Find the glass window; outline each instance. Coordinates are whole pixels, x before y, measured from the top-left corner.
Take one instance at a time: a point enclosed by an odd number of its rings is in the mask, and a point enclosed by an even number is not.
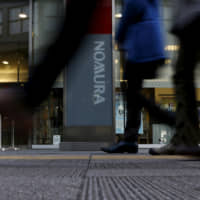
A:
[[[16,34],[21,32],[21,25],[19,21],[15,22],[10,22],[9,24],[9,28],[10,34]]]
[[[28,63],[27,50],[27,46],[23,48],[21,48],[15,47],[13,44],[13,49],[9,52],[7,51],[6,46],[5,44],[2,48],[0,48],[1,53],[0,58],[0,83],[19,82],[24,82],[27,80],[28,76]],[[24,44],[22,45],[25,45],[25,41]]]
[[[4,33],[3,37],[0,37],[0,83],[14,83],[19,82],[23,83],[23,82],[27,81],[28,77],[28,25],[28,19],[29,21],[28,15],[23,18],[19,18],[19,14],[24,12],[26,15],[28,12],[28,6],[21,6],[12,7],[18,3],[17,1],[14,3],[7,3],[7,6],[3,7],[4,6],[0,3],[1,8],[0,11],[0,36]],[[4,23],[7,28],[3,30]],[[20,34],[27,32],[21,36]],[[17,37],[20,36],[20,39]]]
[[[39,106],[36,110],[34,117],[33,139],[33,144],[52,144],[54,135],[62,135],[63,127],[63,105],[62,101],[63,97],[63,93],[62,89],[58,88],[54,88],[51,92],[48,99]]]
[[[21,8],[11,8],[9,11],[9,21],[19,20],[19,15],[21,12]]]
[[[23,20],[22,25],[22,32],[28,32],[29,28],[29,20],[27,19],[25,20]]]
[[[22,8],[22,13],[27,14],[25,15],[29,16],[29,8],[30,7],[26,6]]]
[[[11,35],[14,34],[18,34],[26,32],[28,32],[29,26],[29,8],[28,6],[24,6],[24,7],[13,8],[9,9],[9,32]]]
[[[33,62],[36,63],[41,59],[44,54],[46,46],[47,48],[51,42],[54,41],[55,37],[57,34],[59,29],[58,27],[61,22],[62,22],[64,14],[63,0],[56,0],[58,1],[53,0],[39,1],[41,0],[36,0],[34,1],[33,18],[33,30],[34,34],[33,41],[33,48],[34,46],[33,53]]]
[[[2,10],[0,10],[0,34],[1,36],[3,32],[2,28],[3,18]]]
[[[1,11],[0,9],[0,23],[2,23],[3,19],[2,9]]]
[[[23,87],[24,82],[26,82],[28,78],[28,30],[22,27],[23,22],[27,23],[28,18],[24,19],[20,19],[19,16],[20,13],[29,13],[23,8],[28,8],[28,1],[25,1],[27,6],[25,6],[25,2],[22,7],[22,0],[6,0],[4,1],[0,0],[0,89],[5,88],[13,87],[13,85],[19,85]],[[28,140],[29,134],[23,134],[18,130],[16,122],[11,118],[4,113],[2,116],[2,123],[1,127],[2,131],[2,140],[1,140],[3,147],[11,147],[12,143],[13,136],[12,129],[15,129],[14,137],[16,146],[21,145],[28,145]],[[26,31],[27,33],[23,33],[22,31]]]
[[[46,47],[54,40],[55,36],[58,32],[58,27],[63,18],[64,14],[63,0],[34,0],[33,3],[34,8],[33,11],[33,30],[34,34],[33,41],[33,60],[32,58],[33,63],[37,63],[41,59],[45,52]],[[33,139],[33,144],[52,144],[54,135],[62,135],[62,127],[63,121],[62,117],[63,113],[63,78],[62,73],[57,79],[50,94],[48,99],[42,104],[41,104],[36,113],[34,118]]]
[[[47,17],[54,16],[52,17],[58,16],[57,3],[58,2],[54,2],[50,1],[52,2],[49,1],[47,5],[46,3],[46,6],[44,10],[44,16]]]

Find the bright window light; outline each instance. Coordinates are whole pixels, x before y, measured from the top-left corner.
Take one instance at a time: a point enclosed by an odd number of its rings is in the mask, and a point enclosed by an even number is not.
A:
[[[115,64],[118,64],[119,62],[119,60],[117,59],[115,59]]]
[[[116,13],[115,16],[117,18],[121,18],[122,16],[122,14],[120,13]]]
[[[167,45],[165,48],[166,51],[178,51],[180,47],[177,45]]]
[[[171,60],[170,59],[166,59],[165,62],[165,64],[170,64],[171,62]]]
[[[26,19],[28,17],[27,14],[23,13],[20,13],[19,16],[19,18],[24,19]]]
[[[7,61],[3,61],[1,62],[5,65],[8,65],[10,63]]]

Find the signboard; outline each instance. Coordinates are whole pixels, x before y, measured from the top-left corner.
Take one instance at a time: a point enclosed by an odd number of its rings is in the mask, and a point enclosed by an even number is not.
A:
[[[113,91],[112,78],[112,0],[103,0],[98,3],[97,9],[94,13],[87,36],[77,54],[67,68],[65,76],[66,78],[66,119],[65,124],[67,127],[74,126],[112,126],[113,122],[113,102],[112,95]]]

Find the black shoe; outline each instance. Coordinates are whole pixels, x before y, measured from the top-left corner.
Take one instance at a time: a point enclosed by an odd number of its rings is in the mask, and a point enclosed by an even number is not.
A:
[[[150,154],[153,155],[185,155],[200,156],[200,147],[197,145],[192,146],[188,146],[184,144],[175,145],[171,144],[167,144],[169,145],[166,145],[160,148],[151,148],[149,151]]]
[[[122,141],[109,147],[102,147],[101,150],[108,153],[126,153],[124,152],[131,153],[137,153],[138,151],[138,143],[136,142],[128,142]]]

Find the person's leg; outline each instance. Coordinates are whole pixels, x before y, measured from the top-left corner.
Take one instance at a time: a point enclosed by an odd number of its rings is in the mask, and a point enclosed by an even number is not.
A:
[[[175,83],[176,100],[177,104],[176,113],[177,118],[176,121],[176,132],[174,136],[170,142],[175,145],[180,144],[185,144],[190,146],[197,145],[199,141],[199,126],[197,108],[195,89],[194,82],[194,71],[196,63],[197,49],[196,51],[195,46],[192,46],[189,40],[184,39],[179,42],[181,42],[179,56],[178,60],[175,66],[174,85]]]
[[[157,120],[159,120],[159,122],[164,123],[170,126],[175,126],[175,113],[174,113],[161,109],[160,106],[155,103],[152,99],[148,99],[143,95],[141,94],[142,84],[143,79],[151,79],[155,77],[156,76],[156,72],[158,68],[162,63],[164,61],[155,61],[153,62],[143,63],[135,65],[131,64],[132,63],[127,64],[127,71],[128,87],[126,95],[127,103],[127,121],[125,135],[125,139],[128,141],[135,141],[137,140],[137,136],[141,121],[141,113],[142,107],[145,107],[148,111],[151,117]]]
[[[102,151],[109,153],[122,153],[126,152],[131,153],[137,153],[138,151],[138,142],[137,144],[138,138],[138,132],[140,124],[141,119],[140,114],[142,106],[142,105],[138,98],[142,83],[141,75],[139,71],[139,69],[137,65],[133,65],[131,62],[127,62],[125,68],[125,73],[126,71],[125,78],[126,76],[128,82],[128,86],[125,92],[125,99],[124,99],[127,103],[127,119],[124,136],[124,139],[118,143],[110,146],[101,148]]]
[[[197,49],[193,46],[191,42],[186,39],[180,39],[180,49],[177,62],[175,66],[175,71],[174,80],[176,95],[177,106],[176,113],[176,130],[175,134],[171,140],[169,145],[165,145],[165,146],[158,149],[150,149],[150,154],[156,155],[167,154],[181,154],[200,155],[200,150],[198,146],[200,136],[199,133],[199,126],[196,99],[194,83],[194,71],[197,57]]]
[[[136,153],[138,149],[138,143],[137,145],[138,135],[138,131],[140,126],[141,120],[141,111],[143,106],[145,106],[155,118],[161,121],[170,125],[175,125],[175,119],[173,115],[169,112],[163,110],[151,100],[147,99],[141,94],[142,84],[143,79],[147,78],[151,78],[155,77],[156,70],[160,65],[160,61],[156,61],[154,62],[145,63],[137,64],[132,64],[131,62],[127,62],[126,67],[126,77],[128,81],[128,87],[125,95],[127,104],[127,121],[124,136],[124,140],[110,147],[105,147],[101,149],[104,151],[110,153],[118,153],[129,152]]]
[[[127,62],[126,67],[126,77],[128,82],[128,86],[125,95],[127,106],[127,119],[124,136],[124,140],[128,142],[137,142],[138,138],[138,131],[140,126],[141,120],[141,110],[143,106],[141,101],[140,100],[140,96],[142,85],[142,77],[140,69],[143,65],[138,64],[132,64],[131,62]]]

